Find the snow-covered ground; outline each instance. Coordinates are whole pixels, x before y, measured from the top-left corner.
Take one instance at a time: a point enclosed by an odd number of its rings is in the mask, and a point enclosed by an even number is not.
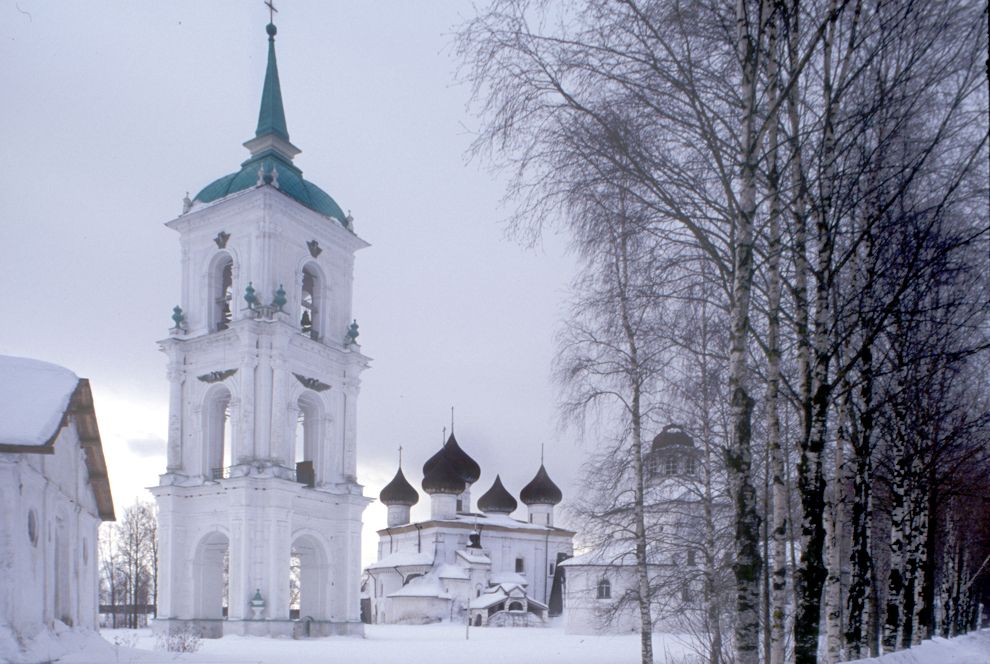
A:
[[[446,624],[422,626],[367,626],[366,638],[335,637],[300,641],[251,637],[229,637],[218,640],[202,640],[200,650],[193,654],[179,654],[156,651],[154,638],[148,630],[102,630],[103,639],[77,637],[73,652],[57,661],[74,664],[137,663],[141,664],[178,662],[203,663],[325,664],[337,662],[351,664],[480,664],[514,662],[546,664],[636,664],[639,660],[639,641],[636,635],[608,636],[566,636],[560,626],[545,628],[472,628],[466,641],[464,626]],[[952,639],[935,639],[913,649],[876,659],[860,660],[873,664],[990,664],[990,629]],[[655,642],[656,662],[668,664],[696,662],[683,639],[670,635],[657,634]]]

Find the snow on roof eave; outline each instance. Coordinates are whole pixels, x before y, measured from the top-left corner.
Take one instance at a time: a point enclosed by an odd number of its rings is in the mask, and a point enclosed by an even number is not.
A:
[[[60,430],[67,424],[67,411],[73,394],[79,382],[79,378],[66,368],[50,363],[29,358],[6,356],[0,356],[0,373],[3,377],[0,387],[0,442],[6,451],[53,453],[49,451],[30,450],[31,447],[51,447]]]
[[[367,566],[366,570],[371,571],[381,569],[390,569],[402,567],[432,567],[434,560],[433,556],[427,553],[395,552]]]
[[[68,396],[66,407],[62,407],[58,425],[42,444],[0,443],[0,453],[55,454],[54,444],[64,427],[68,425],[70,416],[75,422],[79,443],[84,452],[89,484],[93,492],[99,516],[103,521],[115,521],[115,514],[105,458],[103,451],[89,379],[79,379],[65,369],[46,363],[30,360],[40,365],[46,365],[60,369],[66,374],[61,377],[65,380],[69,374],[77,381]]]
[[[475,529],[480,527],[482,531],[487,529],[504,531],[527,532],[549,532],[554,535],[567,536],[574,536],[577,532],[555,526],[538,525],[508,517],[503,522],[501,514],[491,515],[474,515],[470,516],[464,515],[450,519],[430,519],[394,527],[383,528],[376,531],[379,536],[399,534],[412,531],[417,528],[444,527],[464,529]]]

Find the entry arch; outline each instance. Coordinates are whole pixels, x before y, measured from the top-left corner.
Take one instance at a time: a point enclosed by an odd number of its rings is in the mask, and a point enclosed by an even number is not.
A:
[[[293,609],[298,609],[299,619],[330,620],[330,594],[331,576],[328,549],[317,534],[307,531],[299,531],[293,535],[290,553],[290,588],[297,583],[298,599],[290,595],[290,616]],[[293,606],[294,600],[298,601],[298,606]]]
[[[229,536],[218,528],[202,536],[196,546],[193,561],[193,603],[194,617],[208,619],[225,619],[229,602]]]

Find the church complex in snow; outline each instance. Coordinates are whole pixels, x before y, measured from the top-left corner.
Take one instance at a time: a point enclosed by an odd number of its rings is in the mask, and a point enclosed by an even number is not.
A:
[[[276,27],[269,22],[267,67],[257,128],[240,169],[205,186],[167,226],[178,233],[181,250],[180,297],[169,336],[161,342],[170,388],[166,467],[152,490],[159,509],[156,631],[193,631],[202,636],[247,635],[300,637],[363,633],[363,623],[421,623],[455,619],[476,626],[539,625],[573,605],[575,631],[589,631],[611,596],[602,590],[611,572],[601,553],[573,558],[575,532],[554,525],[554,509],[564,498],[542,464],[518,496],[529,512],[525,520],[511,517],[520,505],[498,476],[472,509],[471,491],[482,470],[452,435],[423,466],[422,490],[430,496],[430,519],[412,523],[409,512],[421,497],[400,468],[379,496],[388,509],[387,526],[379,531],[377,558],[362,574],[360,562],[362,514],[369,502],[357,480],[356,413],[361,374],[370,364],[357,342],[358,326],[351,316],[354,254],[368,245],[355,234],[353,221],[326,192],[302,177],[288,133],[275,55]],[[4,377],[0,416],[0,502],[11,507],[0,513],[1,619],[21,638],[56,624],[97,627],[97,527],[115,517],[88,383],[62,368],[31,360],[0,358]],[[672,476],[679,462],[672,451],[684,457],[683,476],[694,476],[694,454],[689,442],[654,450]],[[620,570],[613,575],[617,591],[630,575]],[[573,592],[565,584],[564,570],[573,573]]]
[[[388,508],[388,527],[379,531],[378,560],[367,568],[368,621],[379,623],[422,623],[448,619],[464,621],[466,612],[475,626],[542,623],[549,613],[560,614],[562,603],[562,578],[557,565],[573,554],[573,532],[554,526],[553,508],[562,501],[561,491],[552,481],[542,464],[532,481],[523,488],[519,496],[529,509],[529,521],[519,521],[508,516],[519,506],[497,475],[491,488],[476,501],[480,513],[471,512],[471,485],[480,478],[480,466],[461,448],[452,432],[443,447],[424,463],[422,488],[430,497],[430,520],[410,524],[410,509],[420,498],[400,468],[391,482],[381,491],[380,499]]]

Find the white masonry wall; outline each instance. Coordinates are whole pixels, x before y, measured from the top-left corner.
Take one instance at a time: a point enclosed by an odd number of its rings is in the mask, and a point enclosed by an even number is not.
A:
[[[54,454],[0,454],[0,503],[5,507],[0,512],[0,624],[8,624],[19,638],[30,638],[45,628],[52,629],[58,620],[69,626],[93,629],[98,628],[98,528],[100,520],[74,422],[70,417],[69,425],[62,429],[54,444]]]

